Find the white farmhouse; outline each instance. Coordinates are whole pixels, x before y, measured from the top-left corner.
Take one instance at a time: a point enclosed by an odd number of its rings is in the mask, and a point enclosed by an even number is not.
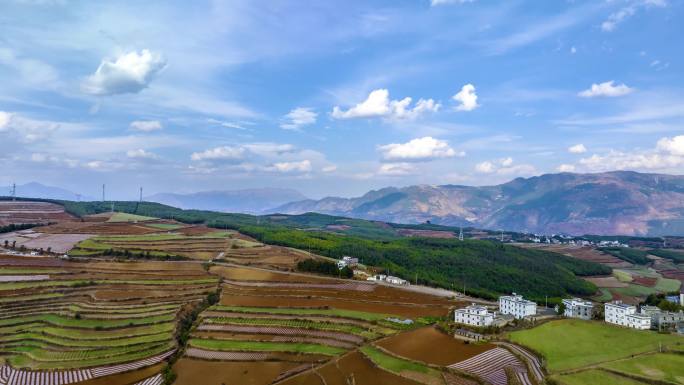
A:
[[[643,330],[651,329],[651,316],[646,314],[638,314],[636,306],[625,304],[620,301],[613,301],[613,302],[605,304],[605,322],[618,325]]]
[[[454,311],[454,322],[468,325],[482,327],[490,326],[494,320],[494,313],[488,311],[486,307],[474,304]]]
[[[523,296],[514,293],[510,296],[501,296],[499,299],[499,311],[503,314],[511,314],[517,319],[522,319],[528,316],[534,316],[536,313],[536,308],[537,306],[535,302],[523,299]]]
[[[642,330],[649,330],[651,327],[651,316],[643,314],[636,313],[634,314],[630,314],[625,317],[627,322],[627,326],[631,328]]]
[[[343,258],[337,262],[338,267],[341,271],[344,267],[348,267],[351,268],[357,266],[359,261],[358,258],[355,258],[347,256],[343,256]]]
[[[382,282],[384,282],[395,285],[409,285],[411,284],[407,281],[403,279],[394,276],[390,276],[381,274],[377,274],[379,275],[374,275],[368,278],[367,277],[367,281]]]
[[[571,318],[577,318],[586,320],[590,320],[592,317],[593,304],[589,301],[586,301],[579,298],[574,298],[570,299],[563,299],[562,302],[565,305],[564,316]]]

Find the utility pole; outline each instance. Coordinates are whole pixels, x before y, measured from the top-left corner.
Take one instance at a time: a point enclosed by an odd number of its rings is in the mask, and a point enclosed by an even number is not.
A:
[[[501,230],[501,235],[500,240],[503,244],[504,240],[504,234],[503,230]]]
[[[12,185],[11,192],[12,200],[15,201],[16,201],[16,183],[13,183]]]
[[[106,201],[105,200],[105,184],[102,184],[102,202]]]
[[[141,185],[140,190],[139,202],[142,202],[143,198],[143,188]]]
[[[464,240],[463,229],[464,228],[460,227],[459,236],[459,241],[463,241]]]

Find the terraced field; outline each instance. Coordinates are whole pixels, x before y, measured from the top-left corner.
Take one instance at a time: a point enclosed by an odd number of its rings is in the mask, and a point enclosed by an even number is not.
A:
[[[211,275],[197,263],[121,262],[92,261],[87,263],[62,260],[51,257],[0,256],[0,292],[0,385],[66,384],[89,381],[157,365],[177,349],[175,334],[178,315],[194,303],[201,301],[218,288],[218,278]],[[101,297],[100,292],[122,293],[121,297]],[[148,379],[155,373],[145,373]]]

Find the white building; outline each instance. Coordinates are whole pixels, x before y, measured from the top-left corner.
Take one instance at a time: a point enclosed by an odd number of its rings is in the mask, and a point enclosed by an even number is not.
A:
[[[409,285],[409,282],[400,278],[393,276],[381,275],[383,274],[377,274],[379,275],[374,275],[366,279],[368,280],[366,281],[383,282],[389,283],[395,285]]]
[[[605,308],[604,315],[605,322],[617,325],[623,326],[627,326],[626,316],[631,314],[635,314],[637,310],[636,306],[624,304],[620,301],[613,301],[605,304]]]
[[[577,318],[581,319],[590,320],[592,317],[593,304],[589,301],[586,301],[579,298],[575,298],[571,299],[563,299],[562,302],[565,305],[564,316],[571,318]]]
[[[630,314],[625,317],[628,327],[641,330],[649,330],[651,327],[651,316],[643,314],[637,314]]]
[[[343,269],[345,267],[350,267],[350,268],[354,267],[358,265],[358,258],[355,258],[347,256],[343,256],[342,260],[338,260],[337,264],[339,269]]]
[[[517,319],[521,319],[530,316],[536,315],[536,308],[537,306],[535,302],[523,299],[523,296],[514,294],[510,296],[503,296],[499,298],[499,309],[502,314],[511,314]]]
[[[490,326],[494,320],[494,313],[488,311],[486,307],[474,304],[470,306],[455,310],[454,317],[455,322],[468,325],[482,327]]]

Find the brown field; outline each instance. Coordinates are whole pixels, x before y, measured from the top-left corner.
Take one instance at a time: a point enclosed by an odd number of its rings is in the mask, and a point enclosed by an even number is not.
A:
[[[629,267],[631,264],[609,254],[604,253],[591,247],[585,247],[569,245],[553,245],[540,244],[520,243],[515,246],[539,249],[555,252],[579,259],[598,263],[613,267]]]
[[[71,249],[79,242],[92,237],[90,234],[49,234],[33,231],[35,230],[24,230],[22,231],[0,234],[0,244],[4,244],[5,240],[11,243],[16,240],[16,247],[24,246],[29,249],[34,250],[40,249],[47,250],[49,247],[53,253],[64,253]]]
[[[227,250],[222,260],[231,263],[242,265],[252,266],[278,270],[289,271],[294,269],[298,262],[314,257],[310,254],[299,250],[277,246],[264,245],[260,247],[254,247],[238,249],[231,249]]]
[[[399,334],[377,342],[377,345],[397,355],[413,360],[441,366],[447,366],[467,359],[494,348],[495,346],[487,343],[481,344],[466,344],[464,341],[456,339],[439,331],[434,327],[426,327]]]
[[[292,377],[281,383],[284,385],[319,385],[323,384],[332,385],[349,385],[347,381],[352,375],[355,383],[361,385],[370,384],[413,385],[419,385],[420,383],[391,373],[376,367],[371,361],[364,357],[361,353],[355,351],[334,360],[313,371],[307,371]],[[321,376],[325,379],[324,383],[321,379]]]
[[[121,222],[111,223],[113,222],[104,222],[88,220],[84,219],[83,221],[72,221],[62,222],[47,226],[40,227],[40,232],[55,234],[83,234],[106,235],[141,235],[161,232],[160,230],[144,226],[143,224],[136,224]]]
[[[593,283],[600,288],[621,288],[629,286],[627,283],[621,282],[614,276],[610,276],[606,277],[587,277],[583,279]]]
[[[301,274],[290,274],[255,268],[230,266],[232,267],[222,266],[212,266],[211,272],[230,280],[243,281],[267,281],[290,282],[324,283],[337,281],[333,278],[319,277]]]
[[[12,224],[37,223],[44,223],[73,220],[76,218],[65,212],[63,207],[57,204],[40,202],[0,201],[0,226]]]
[[[174,366],[174,371],[178,376],[175,385],[267,385],[272,383],[281,373],[292,369],[300,365],[299,363],[285,362],[220,362],[199,360],[187,358],[181,358]]]
[[[421,237],[436,238],[449,239],[457,237],[453,232],[449,231],[422,230],[408,229],[398,229],[397,233],[403,236],[410,237]]]
[[[649,287],[653,287],[657,284],[658,278],[654,277],[646,277],[635,275],[633,275],[633,283],[644,286]]]
[[[684,272],[683,270],[675,269],[669,269],[667,270],[658,271],[666,278],[675,279],[678,279],[684,282]]]

